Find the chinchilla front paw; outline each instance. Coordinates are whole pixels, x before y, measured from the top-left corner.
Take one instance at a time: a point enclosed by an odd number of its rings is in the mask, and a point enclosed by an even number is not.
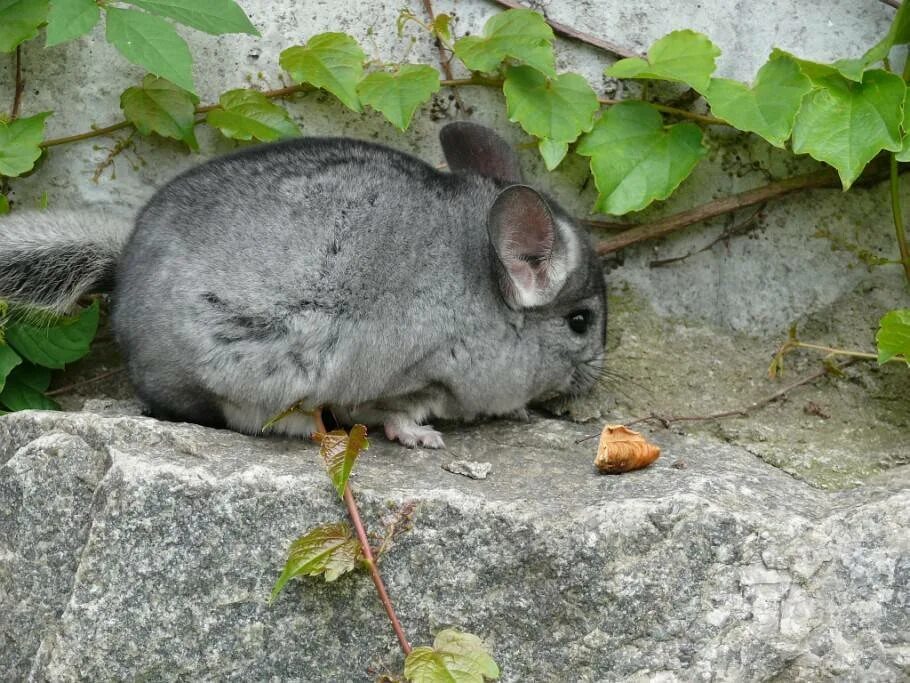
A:
[[[387,439],[397,441],[408,448],[423,447],[437,449],[446,448],[441,433],[433,429],[431,425],[419,425],[411,419],[403,416],[396,416],[385,420],[384,429]]]

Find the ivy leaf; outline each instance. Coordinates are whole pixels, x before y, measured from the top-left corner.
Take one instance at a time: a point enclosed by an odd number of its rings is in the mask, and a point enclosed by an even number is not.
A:
[[[92,29],[100,18],[100,9],[94,0],[51,0],[50,9],[47,19],[46,48],[69,41],[86,33]]]
[[[611,106],[595,124],[593,130],[581,139],[576,149],[577,154],[591,157],[590,164],[599,193],[596,209],[602,212],[618,215],[644,208],[653,201],[667,198],[691,172],[707,151],[703,145],[701,129],[691,123],[681,123],[664,128],[661,114],[649,104],[642,102],[626,102]]]
[[[527,66],[509,67],[503,87],[503,91],[506,97],[508,114],[511,121],[519,123],[525,131],[539,138],[564,143],[573,142],[579,134],[590,130],[593,125],[593,117],[599,107],[597,96],[582,76],[572,73],[562,74],[554,78],[548,78],[535,69]]]
[[[12,348],[5,344],[0,344],[0,392],[4,387],[6,378],[14,368],[22,363],[22,359]]]
[[[49,410],[59,410],[60,406],[53,400],[43,395],[50,383],[51,375],[50,370],[27,362],[23,362],[8,374],[3,390],[0,394],[0,403],[10,410],[15,411],[32,409]]]
[[[450,25],[451,23],[451,16],[448,14],[442,13],[436,15],[432,24],[433,32],[446,43],[451,43],[452,37]]]
[[[604,71],[606,75],[618,78],[659,79],[685,83],[701,94],[709,88],[711,76],[716,68],[715,60],[721,51],[704,35],[691,30],[680,30],[672,32],[655,42],[648,51],[648,61],[641,58],[627,58],[618,61]]]
[[[403,131],[407,128],[416,109],[430,98],[439,88],[439,75],[436,70],[426,65],[404,64],[395,72],[378,71],[365,76],[357,86],[357,92],[363,104],[368,105],[379,111],[394,125]]]
[[[818,87],[806,97],[795,121],[792,140],[793,151],[798,154],[807,153],[814,158],[834,166],[839,173],[844,189],[848,189],[869,161],[881,150],[901,151],[901,130],[902,108],[906,93],[905,84],[899,76],[880,70],[866,71],[862,83],[855,83],[836,73],[815,82]]]
[[[220,108],[209,111],[207,115],[207,122],[218,129],[227,137],[239,140],[248,140],[255,139],[267,142],[280,139],[299,136],[301,132],[284,108],[275,104],[258,91],[246,89],[235,89],[222,94],[219,99]]]
[[[12,52],[20,44],[37,36],[39,26],[44,23],[48,12],[48,0],[0,0],[0,52]]]
[[[426,646],[414,648],[406,658],[404,671],[406,679],[412,683],[483,683],[485,679],[498,679],[500,674],[499,668],[478,637],[472,634],[446,629],[438,633],[431,648]]]
[[[185,42],[170,23],[158,17],[138,11],[107,6],[106,11],[106,38],[129,61],[144,68],[151,73],[167,79],[187,91],[194,92],[192,73],[192,62],[189,50]]]
[[[144,77],[141,87],[130,87],[121,94],[120,105],[127,119],[134,124],[141,135],[149,135],[153,132],[162,136],[184,141],[194,152],[199,149],[194,132],[194,120],[195,106],[199,101],[195,95],[182,89],[165,79],[149,74]]]
[[[548,170],[552,171],[559,165],[567,153],[568,149],[568,142],[558,142],[545,138],[538,141],[538,148]]]
[[[366,437],[366,426],[358,424],[353,426],[349,434],[343,430],[335,430],[322,436],[320,453],[333,484],[339,496],[343,496],[347,482],[356,460],[362,451],[369,448],[369,443]]]
[[[483,37],[471,36],[460,38],[454,45],[454,53],[473,71],[491,72],[497,70],[501,62],[508,58],[518,60],[551,77],[556,76],[552,43],[554,39],[553,31],[540,14],[530,9],[511,9],[495,15],[486,22],[483,31]]]
[[[292,543],[285,566],[272,591],[269,602],[273,603],[287,582],[292,578],[299,576],[324,576],[326,582],[333,582],[342,575],[356,568],[363,560],[361,546],[347,523],[337,523],[319,527],[300,537]]]
[[[898,309],[889,312],[881,318],[879,329],[876,336],[878,351],[878,363],[882,364],[900,354],[910,367],[910,309]]]
[[[10,122],[0,121],[0,174],[9,177],[16,177],[31,170],[42,153],[40,145],[44,135],[44,122],[53,112],[44,112],[25,118],[20,118]]]
[[[285,49],[280,55],[280,64],[297,83],[308,83],[331,92],[349,108],[356,112],[363,111],[356,92],[356,87],[361,78],[365,56],[361,48],[351,36],[343,33],[322,33],[312,37],[305,46],[295,46]]]
[[[236,33],[244,33],[256,36],[260,35],[258,31],[252,24],[243,10],[232,0],[127,0],[129,3],[156,15],[173,19],[180,23],[213,35]]]
[[[804,97],[812,88],[811,82],[801,71],[795,61],[782,54],[773,55],[759,71],[753,88],[734,80],[713,78],[705,95],[715,115],[725,120],[740,130],[754,132],[775,146],[783,148],[785,142],[790,135],[797,112]]]
[[[67,363],[77,360],[88,353],[90,344],[96,333],[99,319],[99,305],[97,301],[76,316],[51,319],[43,324],[33,324],[23,321],[12,322],[6,328],[6,342],[22,356],[33,363],[49,368],[61,369]]]
[[[7,215],[10,211],[10,206],[9,201],[6,195],[0,194],[0,215]]]

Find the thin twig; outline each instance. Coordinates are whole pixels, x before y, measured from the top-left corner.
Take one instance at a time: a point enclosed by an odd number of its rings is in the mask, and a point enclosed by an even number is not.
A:
[[[658,238],[691,225],[750,206],[763,203],[802,190],[841,187],[838,175],[832,169],[818,171],[772,182],[764,186],[712,201],[696,207],[670,215],[656,221],[631,228],[599,243],[596,251],[601,255],[609,254],[637,243]],[[887,163],[880,163],[881,159],[869,165],[855,185],[867,185],[883,179],[887,173]],[[600,221],[588,220],[587,224],[596,229]]]
[[[93,183],[98,183],[102,174],[106,168],[112,165],[117,156],[133,144],[133,139],[137,131],[134,128],[127,136],[117,141],[110,150],[104,160],[97,165],[92,177]]]
[[[711,249],[717,244],[734,236],[740,235],[745,233],[752,229],[757,223],[757,219],[766,205],[761,203],[746,219],[735,225],[722,231],[715,239],[700,249],[679,256],[651,261],[647,264],[651,268],[661,267],[687,259],[697,254],[705,252]]]
[[[893,221],[901,259],[907,283],[910,284],[910,249],[904,227],[903,213],[901,208],[899,172],[896,154],[892,153],[890,157],[890,193]]]
[[[702,123],[706,125],[718,125],[729,126],[730,124],[722,119],[709,115],[700,114],[675,107],[652,102],[648,102],[648,104],[659,111]],[[599,104],[610,106],[630,101],[638,101],[636,100],[625,100],[602,97],[598,97]]]
[[[386,590],[373,555],[367,535],[349,485],[346,485],[343,497],[364,555],[364,563],[368,568],[372,580],[398,639],[401,648],[405,655],[410,654],[411,648]]]
[[[732,417],[746,417],[750,414],[784,397],[792,390],[816,380],[831,373],[832,369],[827,366],[799,380],[788,385],[768,396],[740,408],[706,415],[686,416],[664,416],[653,413],[624,424],[628,427],[647,421],[656,421],[667,429],[675,422],[709,421]],[[852,359],[836,367],[835,372],[842,370],[858,360]]]
[[[21,44],[16,46],[14,61],[15,59],[15,75],[14,96],[10,112],[10,121],[14,120],[18,118],[20,112],[21,102],[25,84],[22,77],[21,66]]]
[[[569,26],[549,19],[550,18],[544,17],[546,22],[550,25],[554,32],[565,37],[583,42],[590,45],[622,57],[641,57],[642,55],[631,50],[611,42],[573,28]],[[527,9],[527,7],[513,0],[492,0],[502,6],[512,9]]]
[[[99,375],[83,380],[49,391],[45,392],[45,396],[52,396],[64,394],[94,383],[98,382],[121,373],[125,371],[125,368],[121,367],[98,374]]]
[[[439,56],[439,61],[447,80],[454,80],[454,76],[452,70],[450,62],[445,53],[445,48],[439,36],[434,33],[434,40]],[[425,12],[428,16],[431,27],[435,25],[435,14],[433,9],[431,0],[422,0]],[[452,87],[452,93],[455,98],[456,105],[459,111],[464,114],[468,113],[457,89],[458,88]]]
[[[881,2],[894,8],[899,9],[901,5],[900,1],[898,0],[880,0]]]

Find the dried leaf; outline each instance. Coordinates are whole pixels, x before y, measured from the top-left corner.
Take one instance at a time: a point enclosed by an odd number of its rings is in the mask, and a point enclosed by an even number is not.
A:
[[[622,425],[606,425],[602,431],[597,454],[594,464],[602,473],[617,474],[627,472],[646,467],[656,460],[660,454],[660,448],[650,443],[638,432],[629,429]]]
[[[343,430],[335,430],[322,436],[320,454],[323,459],[332,482],[339,496],[343,496],[347,482],[356,460],[362,450],[366,450],[370,446],[366,436],[367,431],[364,425],[359,424],[353,426],[349,434]]]

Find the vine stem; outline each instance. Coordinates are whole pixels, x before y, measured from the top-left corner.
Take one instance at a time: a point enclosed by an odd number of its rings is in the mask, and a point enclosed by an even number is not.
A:
[[[47,148],[102,136],[134,125],[125,119],[108,126],[96,128],[90,131],[59,138],[48,139],[39,144],[40,148]],[[440,80],[440,87],[470,86],[501,87],[503,83],[502,79],[491,78],[477,75],[466,78],[449,78]],[[710,125],[730,125],[721,119],[684,110],[664,105],[652,104],[657,109],[664,112]],[[313,90],[313,86],[306,84],[295,85],[261,92],[266,98],[273,99],[288,97]],[[196,106],[195,113],[200,114],[219,108],[218,103]],[[609,106],[616,104],[622,101],[605,98],[599,98],[600,103]]]
[[[709,421],[732,417],[746,417],[751,413],[760,409],[782,398],[791,391],[799,387],[812,382],[832,372],[831,368],[825,367],[805,377],[786,386],[770,395],[741,408],[706,415],[684,416],[664,416],[653,414],[639,418],[624,424],[629,427],[647,421],[657,421],[667,429],[675,422]],[[856,359],[851,359],[836,367],[836,371],[840,371],[856,362]]]
[[[404,632],[387,592],[371,548],[367,534],[349,484],[345,484],[343,498],[364,556],[364,563],[368,569],[372,580],[398,640],[402,650],[406,656],[410,654],[412,648]],[[322,416],[322,408],[317,408],[312,414],[317,432],[314,436],[318,442],[318,436],[326,435],[326,428]]]
[[[450,59],[447,59],[445,53],[445,47],[440,37],[436,34],[434,29],[433,35],[434,41],[438,52],[440,65],[445,75],[447,80],[454,80]],[[424,10],[428,16],[431,28],[434,26],[436,17],[431,0],[423,0]],[[459,110],[462,115],[468,113],[457,89],[453,87],[452,92]]]
[[[597,254],[606,255],[637,243],[657,238],[705,220],[769,201],[796,192],[811,189],[840,187],[838,175],[832,170],[826,169],[776,181],[763,186],[709,202],[621,232],[597,244]],[[882,163],[872,162],[855,185],[872,183],[885,178]],[[586,220],[585,225],[596,229],[602,225],[609,230],[615,230],[615,223]]]
[[[385,587],[372,552],[368,538],[355,501],[349,485],[346,484],[343,497],[364,555],[364,563],[368,569],[372,580],[397,637],[401,648],[406,656],[410,654],[412,648],[404,632]]]
[[[578,30],[566,25],[544,17],[547,24],[559,35],[585,43],[621,57],[641,57],[642,55],[624,47]],[[529,8],[513,0],[492,0],[497,4],[510,9],[527,9]]]
[[[822,351],[832,355],[848,356],[854,358],[860,359],[877,360],[878,355],[866,352],[855,351],[847,349],[842,349],[798,341],[791,341],[788,345],[790,349],[795,348],[803,348],[813,350]],[[904,360],[900,357],[894,357],[898,360]]]
[[[24,90],[24,81],[22,77],[21,64],[21,44],[16,47],[14,60],[15,62],[15,73],[14,96],[10,112],[10,121],[14,120],[18,118],[20,111],[22,97]]]
[[[908,244],[904,226],[900,200],[900,194],[899,175],[897,159],[895,153],[890,153],[890,191],[892,212],[895,229],[902,265],[908,285],[910,285],[910,246]]]

